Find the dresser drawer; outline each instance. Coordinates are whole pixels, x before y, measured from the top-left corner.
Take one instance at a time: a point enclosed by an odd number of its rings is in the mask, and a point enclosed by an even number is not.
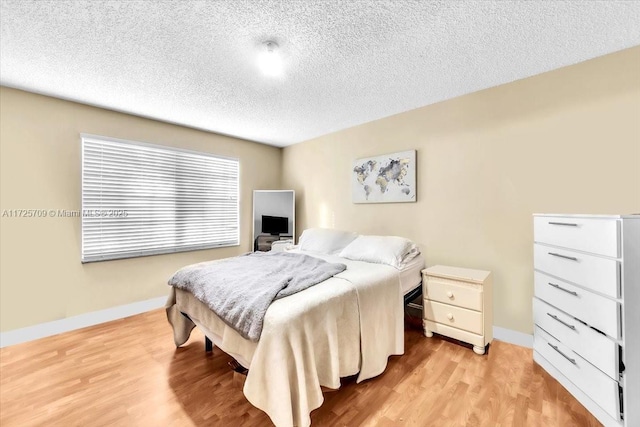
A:
[[[619,263],[615,260],[546,246],[535,243],[534,248],[534,265],[535,269],[591,289],[614,298],[619,298]]]
[[[618,344],[611,339],[597,332],[563,312],[534,297],[533,304],[534,323],[609,376],[614,380],[618,378],[619,369],[618,364]]]
[[[534,350],[563,373],[568,379],[586,394],[612,417],[616,420],[620,420],[619,392],[618,383],[609,377],[540,328],[536,327],[534,333]]]
[[[535,216],[534,221],[534,241],[592,253],[612,257],[619,257],[619,222],[615,219],[602,219],[567,217]]]
[[[462,308],[425,299],[423,304],[424,316],[425,319],[433,321],[478,334],[483,334],[483,322],[482,313]]]
[[[424,297],[435,301],[479,311],[483,310],[483,295],[481,287],[473,287],[471,285],[451,280],[430,277],[426,277],[424,292]]]
[[[535,270],[534,275],[534,292],[536,297],[582,321],[615,339],[620,339],[619,304],[615,301],[552,277]]]

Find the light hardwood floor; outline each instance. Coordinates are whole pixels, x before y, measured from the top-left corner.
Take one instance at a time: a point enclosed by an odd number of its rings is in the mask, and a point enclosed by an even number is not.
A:
[[[231,358],[216,348],[212,354],[205,354],[203,336],[195,330],[188,344],[176,350],[164,309],[0,350],[0,426],[271,426],[269,418],[246,401],[228,365]],[[357,385],[354,378],[345,378],[339,391],[325,393],[325,403],[312,414],[312,426],[598,426],[597,421],[560,385],[532,361],[531,350],[495,340],[486,356],[478,356],[469,348],[435,337],[427,340],[422,334],[420,323],[406,321],[405,356],[391,358],[385,374]]]

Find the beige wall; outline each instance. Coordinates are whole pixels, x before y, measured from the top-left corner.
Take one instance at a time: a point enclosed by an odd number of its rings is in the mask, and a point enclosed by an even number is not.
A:
[[[429,265],[442,264],[493,270],[494,274],[494,325],[528,333],[532,333],[532,213],[640,213],[640,46],[580,64],[379,120],[286,148],[283,154],[283,186],[297,190],[297,231],[312,226],[326,226],[372,234],[393,234],[409,237],[420,244]],[[418,202],[409,204],[353,204],[351,200],[350,176],[354,159],[416,148],[418,157]]]
[[[167,255],[85,264],[80,263],[81,231],[80,218],[2,218],[0,224],[0,330],[6,331],[89,312],[167,295],[166,281],[175,270],[189,263],[232,256],[251,249],[252,215],[252,189],[279,189],[281,181],[281,149],[150,120],[12,89],[0,87],[0,209],[80,209],[81,173],[80,133],[88,133],[208,152],[240,158],[241,184],[241,225],[240,246]]]
[[[175,270],[189,263],[235,255],[251,248],[251,190],[289,188],[297,190],[297,233],[310,226],[334,227],[372,234],[395,234],[411,238],[421,245],[429,265],[444,264],[489,269],[495,273],[494,324],[531,334],[532,259],[532,212],[630,213],[640,211],[640,47],[366,124],[281,150],[267,146],[6,88],[0,86],[0,209],[80,209],[80,132],[173,146],[237,157],[241,159],[241,245],[236,247],[86,264],[80,264],[80,222],[78,218],[0,219],[0,328],[1,332],[168,294],[166,280]],[[353,159],[411,149],[418,150],[418,203],[357,205],[351,202],[350,176]]]

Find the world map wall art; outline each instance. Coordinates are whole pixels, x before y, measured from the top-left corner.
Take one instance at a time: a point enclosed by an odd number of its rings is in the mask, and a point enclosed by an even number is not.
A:
[[[383,203],[406,202],[416,202],[416,150],[402,152],[355,160],[352,172],[352,191],[353,203]]]

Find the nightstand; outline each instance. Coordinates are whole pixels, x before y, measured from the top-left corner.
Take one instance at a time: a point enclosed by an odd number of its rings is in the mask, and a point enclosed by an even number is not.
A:
[[[256,239],[254,246],[254,251],[271,251],[272,243],[279,240],[281,238],[277,235],[259,235]]]
[[[431,337],[435,333],[472,344],[474,352],[481,355],[485,353],[486,346],[492,341],[492,272],[486,271],[437,265],[423,270],[423,322],[425,337]]]
[[[285,241],[292,244],[293,242],[293,237],[285,235],[259,235],[254,243],[254,251],[271,251],[274,244],[279,244],[280,241]]]

